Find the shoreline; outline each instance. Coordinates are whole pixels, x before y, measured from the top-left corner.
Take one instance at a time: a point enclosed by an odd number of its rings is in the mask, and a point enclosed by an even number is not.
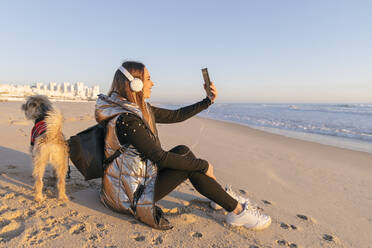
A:
[[[372,154],[372,143],[367,142],[350,138],[346,138],[335,136],[318,134],[314,133],[310,133],[288,130],[277,128],[264,127],[251,125],[239,122],[217,119],[210,117],[198,116],[196,117],[216,121],[227,122],[225,123],[235,124],[261,131],[282,136],[315,143],[340,148],[351,150],[351,151],[364,152]]]

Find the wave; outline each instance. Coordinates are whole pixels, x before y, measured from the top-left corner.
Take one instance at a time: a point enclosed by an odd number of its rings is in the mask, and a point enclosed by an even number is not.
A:
[[[358,106],[350,104],[339,104],[337,105],[333,105],[336,107],[349,108],[358,107]]]
[[[300,105],[275,105],[265,106],[264,105],[250,105],[250,108],[243,108],[239,106],[226,105],[217,107],[212,106],[208,115],[202,114],[200,115],[215,119],[231,121],[252,126],[274,128],[293,131],[297,131],[305,133],[311,133],[348,138],[372,142],[372,115],[360,114],[357,115],[352,112],[344,112],[328,111],[323,109],[319,110],[318,106]]]
[[[200,115],[210,118],[235,122],[258,127],[266,127],[307,133],[311,133],[348,138],[370,142],[372,142],[372,104],[265,104],[232,104],[221,103],[213,104],[208,111],[207,115],[205,110]],[[176,105],[172,105],[171,109],[175,109]],[[177,108],[183,106],[177,104]]]
[[[354,105],[348,104],[340,104],[338,105],[290,105],[286,107],[290,110],[295,111],[302,111],[330,113],[340,113],[358,115],[371,115],[372,113],[372,105],[352,104]],[[277,108],[280,109],[279,105]]]
[[[289,108],[292,109],[299,109],[299,107],[295,105],[290,105]]]

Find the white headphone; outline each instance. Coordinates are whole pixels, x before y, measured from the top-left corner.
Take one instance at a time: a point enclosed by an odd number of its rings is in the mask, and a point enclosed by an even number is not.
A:
[[[134,78],[123,66],[120,66],[118,69],[121,71],[130,82],[130,89],[135,92],[139,92],[142,91],[143,87],[143,83],[142,80],[138,78]]]

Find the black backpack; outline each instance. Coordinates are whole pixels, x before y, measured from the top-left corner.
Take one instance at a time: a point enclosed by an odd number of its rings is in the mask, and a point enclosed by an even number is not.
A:
[[[87,180],[103,177],[104,171],[107,165],[110,163],[124,151],[124,147],[117,150],[114,154],[107,158],[105,158],[104,151],[105,129],[105,125],[97,124],[73,136],[68,140],[69,148],[69,155],[72,162],[84,177],[86,181]]]

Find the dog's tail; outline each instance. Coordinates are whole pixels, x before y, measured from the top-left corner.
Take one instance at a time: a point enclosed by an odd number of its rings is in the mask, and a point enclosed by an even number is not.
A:
[[[63,117],[60,111],[54,109],[50,111],[49,110],[45,119],[46,127],[47,125],[46,131],[46,135],[47,139],[55,139],[61,137],[62,133],[63,119]]]

